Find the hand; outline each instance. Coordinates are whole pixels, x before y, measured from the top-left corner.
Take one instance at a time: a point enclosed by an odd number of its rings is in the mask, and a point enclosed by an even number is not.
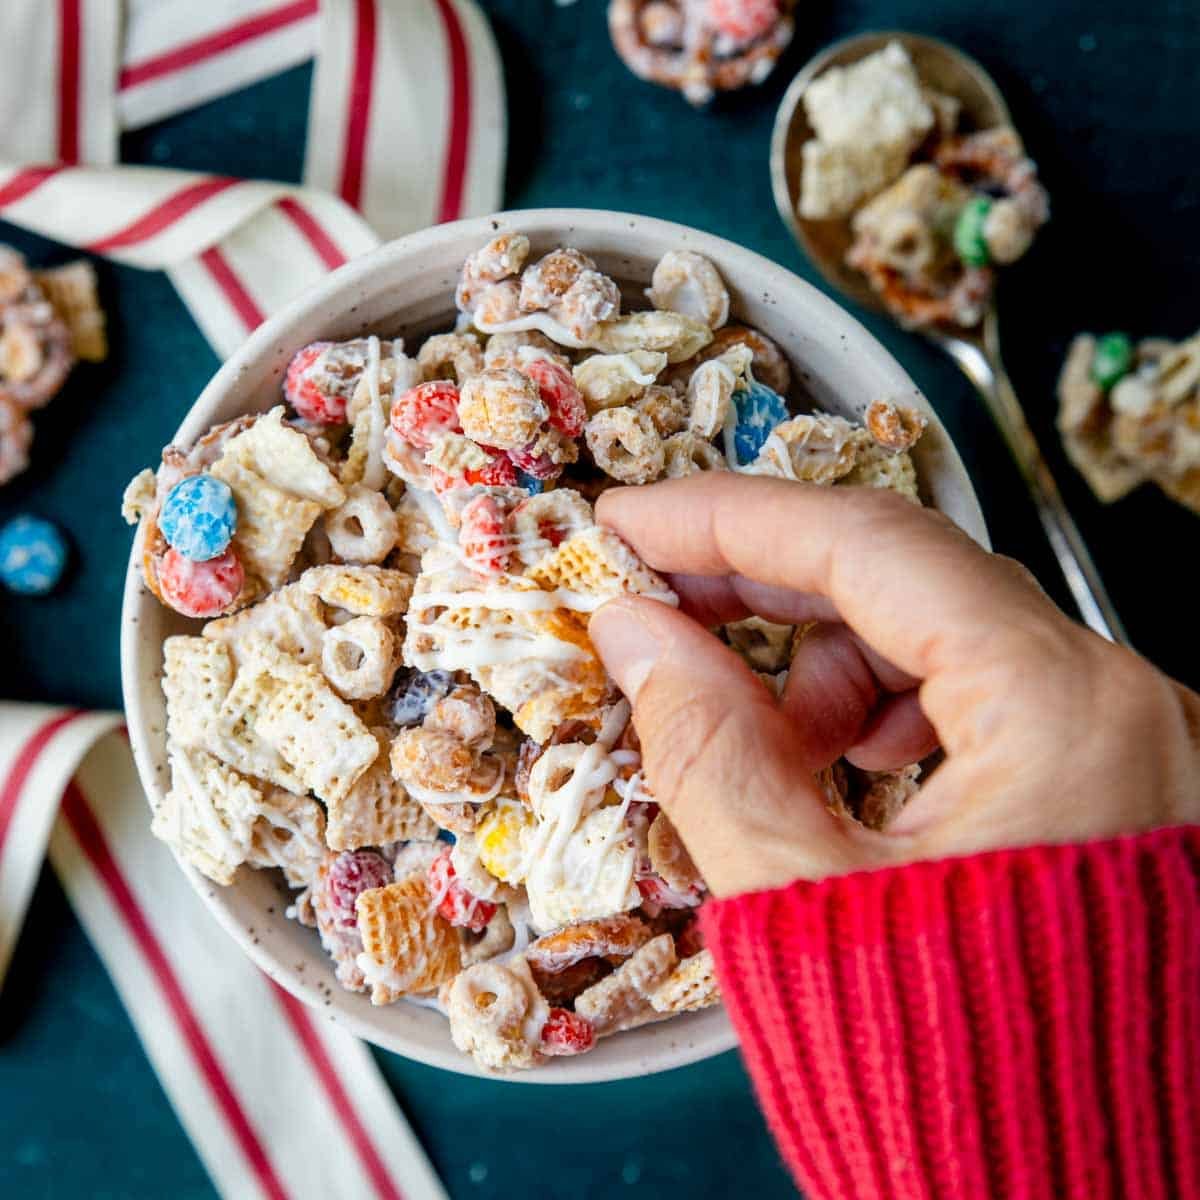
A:
[[[986,553],[945,518],[885,492],[861,488],[823,488],[721,472],[602,495],[597,519],[626,538],[648,564],[672,576],[682,610],[637,597],[615,599],[592,615],[590,633],[604,664],[631,701],[648,781],[717,896],[776,886],[792,881],[1018,845],[1075,841],[1200,820],[1200,699],[1132,652],[1109,644],[1060,613],[1019,563]],[[918,760],[940,744],[947,756],[886,831],[873,831],[831,812],[812,776],[841,756],[866,769],[888,769]],[[739,657],[705,628],[752,614],[783,623],[823,622],[801,641],[778,702]]]

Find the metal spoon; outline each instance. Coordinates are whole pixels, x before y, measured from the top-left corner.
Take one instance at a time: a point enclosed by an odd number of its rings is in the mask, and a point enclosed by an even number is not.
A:
[[[957,98],[962,104],[962,121],[967,128],[983,129],[1012,122],[997,85],[977,62],[940,40],[899,32],[864,34],[836,43],[809,61],[792,82],[782,100],[774,125],[770,158],[773,189],[779,213],[803,250],[832,287],[869,310],[886,311],[864,277],[843,261],[852,240],[849,220],[813,221],[798,216],[803,143],[814,135],[801,102],[806,88],[820,74],[832,66],[851,64],[897,40],[905,46],[923,83]],[[929,328],[920,331],[952,357],[977,389],[1007,444],[1033,498],[1044,529],[1085,623],[1108,640],[1128,645],[1129,640],[1076,523],[1071,516],[1026,419],[1001,359],[997,313],[993,302],[976,330]]]

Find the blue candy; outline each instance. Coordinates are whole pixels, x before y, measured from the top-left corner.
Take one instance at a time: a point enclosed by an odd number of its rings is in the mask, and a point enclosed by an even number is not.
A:
[[[44,595],[52,591],[63,575],[67,559],[67,545],[61,532],[50,522],[31,516],[17,516],[0,531],[0,581],[13,592],[26,595]]]
[[[528,492],[531,496],[541,494],[544,489],[544,482],[527,473],[518,471],[518,486]]]
[[[433,706],[451,690],[453,680],[449,671],[436,670],[425,673],[414,671],[396,681],[389,698],[392,719],[397,726],[405,727],[419,725]]]
[[[184,558],[198,562],[211,560],[222,554],[230,543],[237,523],[237,508],[231,489],[222,481],[206,473],[185,478],[173,487],[162,504],[157,523],[166,541]]]
[[[732,398],[735,406],[737,420],[734,433],[734,444],[738,463],[744,465],[754,460],[774,427],[788,418],[786,402],[781,396],[761,383],[753,382],[749,388],[735,391]]]

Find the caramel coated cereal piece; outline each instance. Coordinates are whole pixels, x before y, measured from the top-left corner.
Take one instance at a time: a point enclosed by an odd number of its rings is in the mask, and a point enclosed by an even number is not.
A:
[[[834,483],[852,471],[861,448],[869,439],[865,431],[838,416],[822,413],[796,416],[776,426],[746,472],[826,485]]]
[[[648,418],[661,437],[667,439],[685,429],[688,422],[688,403],[684,395],[670,387],[653,385],[646,388],[643,394],[633,404],[634,409]],[[668,455],[668,475],[670,463]]]
[[[105,314],[98,301],[96,271],[89,260],[78,260],[58,267],[34,272],[33,278],[71,334],[72,353],[82,361],[98,362],[106,360],[108,352]]]
[[[466,788],[476,767],[476,754],[456,735],[446,730],[417,727],[400,730],[392,746],[391,763],[395,779],[420,790],[444,793],[457,793]]]
[[[464,382],[461,390],[458,412],[464,434],[480,443],[504,449],[520,449],[532,441],[549,415],[549,410],[541,398],[536,384],[526,376],[513,368],[488,368]]]
[[[884,399],[873,401],[866,411],[864,422],[871,435],[881,446],[893,451],[906,451],[911,449],[921,436],[928,424],[928,419],[916,408],[899,406]]]
[[[357,924],[363,947],[358,964],[371,988],[372,1005],[389,1004],[405,995],[431,991],[454,976],[461,967],[461,942],[457,930],[437,914],[425,876],[413,875],[403,880],[361,893],[356,900]]]
[[[590,1020],[598,1038],[660,1019],[665,1015],[652,1006],[650,996],[675,968],[677,959],[674,943],[670,934],[662,934],[646,943],[613,973],[586,990],[575,1001],[575,1012]]]
[[[627,958],[650,940],[651,931],[639,917],[627,912],[608,917],[575,923],[541,936],[528,947],[526,957],[535,974],[557,974],[587,958]]]
[[[490,747],[496,732],[496,714],[493,702],[473,685],[460,685],[436,702],[424,721],[423,729],[450,732],[472,751],[481,752]]]

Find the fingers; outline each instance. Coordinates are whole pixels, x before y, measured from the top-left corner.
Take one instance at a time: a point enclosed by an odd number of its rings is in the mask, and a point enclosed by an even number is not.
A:
[[[911,676],[923,678],[966,659],[1001,626],[1016,628],[1057,612],[1027,575],[987,553],[943,518],[891,494],[864,488],[827,488],[714,472],[635,489],[611,489],[599,499],[596,517],[619,533],[657,570],[694,575],[739,575],[771,588],[815,594],[830,601],[843,620],[881,654]]]
[[[920,706],[916,691],[908,691],[889,699],[877,708],[853,745],[845,750],[845,756],[854,766],[873,771],[895,770],[924,759],[940,746],[938,736]]]
[[[621,597],[594,613],[588,632],[609,673],[631,701],[647,779],[682,836],[712,890],[719,895],[779,884],[798,877],[814,878],[851,869],[852,858],[839,829],[819,797],[808,769],[791,744],[795,731],[769,692],[735,653],[685,615],[665,605],[636,597]]]

